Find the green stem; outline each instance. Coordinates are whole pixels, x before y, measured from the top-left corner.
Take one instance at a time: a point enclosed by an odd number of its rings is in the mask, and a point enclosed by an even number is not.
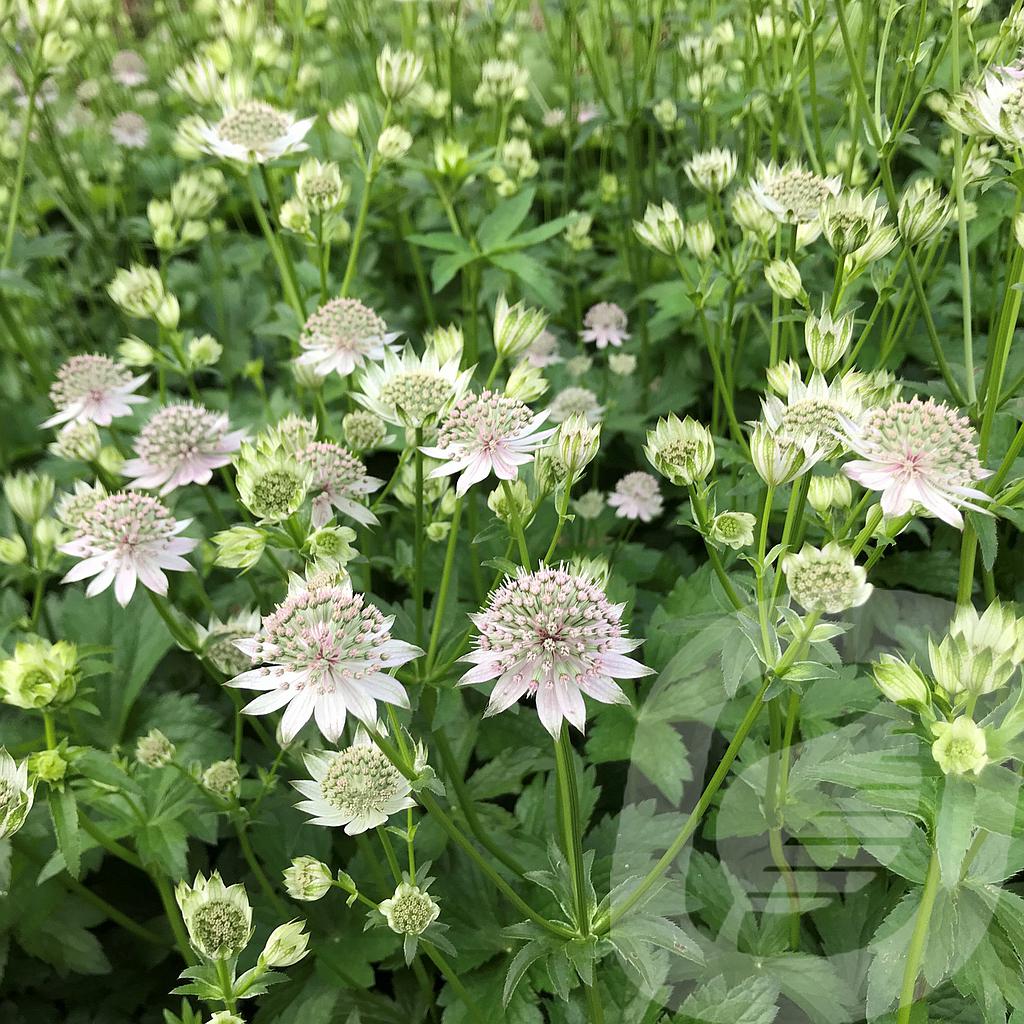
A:
[[[558,518],[549,547],[542,560],[542,566],[548,565],[556,549],[565,522],[566,522],[571,491],[569,480],[564,482],[558,505]]]
[[[563,846],[573,887],[576,924],[581,936],[586,937],[590,929],[590,910],[587,897],[582,844],[579,797],[573,755],[573,751],[568,724],[563,723],[558,737],[555,741],[555,752],[559,815],[561,822]]]
[[[517,543],[519,552],[521,565],[529,571],[531,567],[531,561],[517,502],[511,489],[509,481],[502,480],[501,485],[509,510],[510,524],[512,528],[512,534]]]
[[[423,428],[418,426],[415,430],[415,500],[414,541],[414,589],[416,645],[422,649],[424,642],[424,458],[421,448],[423,441]]]
[[[4,239],[4,248],[0,256],[0,270],[6,269],[10,262],[14,236],[24,182],[27,157],[35,113],[37,93],[42,80],[39,70],[40,59],[43,43],[43,37],[41,33],[37,40],[30,71],[30,79],[26,97],[25,115],[21,129],[21,135],[14,178],[14,182]]]
[[[938,854],[933,850],[930,859],[913,932],[907,954],[897,1013],[896,1024],[910,1024],[920,969],[927,942],[930,921],[938,890],[940,874]]]
[[[216,960],[216,969],[217,977],[221,987],[222,993],[222,999],[227,1010],[233,1013],[238,1005],[233,992],[233,980],[228,965],[228,961],[223,959]]]
[[[304,323],[306,318],[305,309],[293,279],[294,270],[290,266],[290,261],[268,218],[254,181],[250,175],[244,175],[252,208],[278,269],[279,275],[286,299],[296,314],[299,324]]]
[[[161,875],[154,872],[150,876],[157,890],[166,916],[170,925],[176,945],[182,957],[189,966],[194,965],[195,959],[181,915],[180,910],[175,900],[168,881]]]
[[[717,550],[708,538],[707,533],[710,526],[706,502],[697,487],[691,485],[689,490],[697,524],[701,533],[710,562],[728,599],[736,610],[740,610],[745,606],[729,579]]]
[[[246,862],[255,877],[261,889],[270,901],[278,915],[284,917],[288,916],[288,909],[284,902],[274,889],[259,861],[248,837],[246,825],[240,822],[236,824],[236,831],[241,851]]]
[[[440,585],[432,612],[433,617],[424,673],[429,674],[435,660],[443,626],[444,613],[451,581],[463,504],[463,498],[457,498],[452,515]]]

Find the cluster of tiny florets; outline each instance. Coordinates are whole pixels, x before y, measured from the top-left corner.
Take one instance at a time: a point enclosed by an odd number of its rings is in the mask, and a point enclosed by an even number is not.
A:
[[[312,469],[313,489],[327,490],[341,494],[351,493],[360,494],[364,492],[352,489],[366,479],[365,465],[354,455],[343,447],[329,442],[312,442],[299,453],[298,458]]]
[[[49,398],[58,409],[63,409],[84,397],[99,401],[111,390],[129,385],[133,381],[131,372],[108,357],[100,354],[83,354],[70,357],[58,370],[56,379],[50,389]]]
[[[258,101],[248,101],[240,105],[225,115],[216,126],[217,133],[228,142],[249,149],[259,149],[273,142],[289,130],[289,120],[286,115],[268,104]]]
[[[197,943],[203,948],[211,951],[225,949],[238,950],[244,945],[248,932],[248,926],[243,913],[232,901],[213,899],[203,903],[196,908],[189,922]]]
[[[180,403],[167,406],[155,414],[137,435],[134,448],[139,457],[157,467],[173,468],[190,458],[211,450],[223,439],[226,426],[226,417],[194,403]]]
[[[386,322],[374,311],[358,300],[349,298],[338,298],[329,301],[309,316],[304,326],[301,342],[320,346],[329,345],[341,350],[346,349],[361,351],[364,343],[369,340],[383,340],[386,333]]]
[[[333,757],[320,783],[323,799],[335,810],[353,818],[381,812],[389,802],[403,793],[403,777],[380,750],[370,745],[353,745]]]
[[[465,395],[452,406],[438,432],[437,444],[438,448],[448,448],[471,444],[475,447],[482,445],[486,450],[497,445],[501,440],[517,436],[525,430],[534,418],[529,408],[521,401],[485,389],[480,395]]]
[[[77,531],[77,537],[87,538],[93,546],[113,552],[120,549],[130,551],[150,542],[166,540],[174,534],[176,523],[174,517],[160,501],[149,496],[132,492],[112,494],[82,509]]]
[[[390,378],[382,385],[380,393],[381,400],[388,405],[405,413],[414,422],[420,422],[441,410],[452,395],[452,383],[441,375],[422,371],[411,371],[397,374]]]
[[[599,402],[598,397],[593,391],[587,388],[578,386],[569,386],[560,391],[551,402],[548,411],[551,422],[561,423],[575,413],[583,414],[589,422],[594,423],[600,418],[603,409]]]
[[[411,887],[390,902],[389,922],[395,931],[402,934],[419,935],[435,920],[437,906],[429,894],[415,887]]]

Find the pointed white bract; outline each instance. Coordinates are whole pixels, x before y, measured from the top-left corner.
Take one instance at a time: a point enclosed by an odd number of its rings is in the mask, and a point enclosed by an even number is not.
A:
[[[628,703],[628,698],[614,680],[646,676],[652,671],[627,655],[642,643],[628,638],[621,621],[623,606],[612,604],[592,578],[571,573],[562,568],[545,567],[535,572],[521,570],[493,592],[484,611],[471,617],[479,631],[474,650],[463,659],[475,665],[459,680],[463,686],[496,680],[485,715],[493,715],[506,710],[524,696],[534,696],[541,723],[552,736],[558,737],[564,720],[583,732],[586,718],[584,694],[602,703]]]
[[[358,300],[347,298],[337,298],[329,301],[308,317],[298,341],[305,352],[296,360],[300,365],[311,367],[321,378],[333,372],[344,378],[367,363],[382,360],[401,332],[389,332],[383,318]]]
[[[306,150],[309,146],[303,141],[315,121],[314,117],[297,120],[291,113],[283,112],[266,103],[250,99],[241,102],[224,112],[220,120],[214,125],[204,123],[199,129],[200,142],[204,150],[214,156],[244,164],[264,164],[288,154]]]
[[[377,490],[383,485],[383,481],[368,474],[363,463],[344,447],[328,442],[312,442],[298,452],[298,459],[311,469],[312,523],[317,530],[330,522],[334,509],[349,516],[360,524],[368,526],[378,524],[378,518],[361,500],[364,496]]]
[[[89,597],[95,596],[114,584],[116,600],[125,607],[133,595],[138,582],[159,595],[167,595],[168,583],[164,570],[187,571],[192,567],[182,556],[193,550],[199,542],[195,539],[177,536],[192,523],[192,519],[176,520],[166,507],[155,498],[137,493],[118,492],[91,502],[83,502],[80,516],[71,524],[74,534],[70,541],[60,546],[59,551],[81,559],[64,577],[62,582],[68,583],[92,578],[86,592]]]
[[[385,616],[353,589],[349,580],[313,579],[295,590],[264,619],[261,631],[250,639],[236,641],[236,646],[258,666],[231,679],[228,686],[263,691],[242,710],[251,715],[261,715],[284,709],[280,727],[281,740],[289,744],[312,717],[327,741],[335,742],[342,733],[349,712],[362,722],[372,725],[377,722],[377,700],[408,708],[406,690],[388,672],[420,656],[423,651],[409,643],[392,638],[390,631],[395,617]]]

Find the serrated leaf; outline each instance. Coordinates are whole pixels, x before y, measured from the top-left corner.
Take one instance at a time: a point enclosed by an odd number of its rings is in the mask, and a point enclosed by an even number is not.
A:
[[[482,250],[486,253],[510,238],[528,214],[536,192],[533,187],[523,189],[513,197],[503,200],[482,221],[476,232],[477,240]]]
[[[972,837],[974,822],[975,790],[971,782],[960,776],[950,775],[945,778],[941,791],[935,831],[935,845],[940,867],[940,877],[943,887],[954,888],[959,882],[962,863]]]
[[[74,879],[80,876],[81,857],[81,846],[79,833],[77,805],[74,794],[68,786],[62,791],[51,788],[48,794],[48,802],[59,848],[68,872]]]

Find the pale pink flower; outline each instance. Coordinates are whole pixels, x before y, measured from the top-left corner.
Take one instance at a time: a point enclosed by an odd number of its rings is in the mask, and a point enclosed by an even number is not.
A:
[[[150,135],[148,126],[144,118],[135,111],[124,111],[116,116],[112,121],[110,127],[111,136],[116,143],[124,148],[135,149],[142,149],[147,145]]]
[[[593,579],[558,568],[546,567],[532,573],[522,569],[493,592],[483,612],[470,616],[479,630],[475,649],[463,659],[475,665],[460,680],[461,686],[496,680],[485,715],[490,716],[506,710],[525,695],[535,696],[540,722],[552,736],[558,737],[564,719],[583,732],[586,715],[583,694],[603,703],[628,703],[628,698],[614,680],[646,676],[652,671],[627,655],[643,642],[627,638],[620,619],[624,606],[611,603]]]
[[[296,362],[309,366],[322,377],[334,372],[345,378],[366,362],[383,360],[386,351],[395,351],[391,346],[402,332],[389,332],[384,320],[371,309],[357,300],[349,298],[336,298],[323,305],[308,318],[298,341],[305,351]]]
[[[105,355],[83,354],[70,357],[58,370],[56,379],[48,395],[58,411],[40,425],[48,427],[69,422],[92,422],[99,426],[108,426],[114,418],[130,415],[132,405],[144,402],[144,398],[133,393],[146,380],[148,375],[133,376],[130,371]]]
[[[148,76],[145,62],[139,54],[130,50],[120,50],[113,56],[111,63],[111,76],[113,80],[130,89],[147,82]]]
[[[544,330],[528,348],[524,356],[529,365],[536,368],[544,368],[551,365],[563,362],[563,358],[558,353],[558,338],[550,331]]]
[[[439,427],[436,446],[420,448],[423,453],[444,463],[430,473],[431,478],[461,473],[455,489],[460,497],[474,484],[484,479],[492,472],[500,480],[514,480],[517,476],[519,467],[532,461],[536,450],[554,433],[553,429],[539,430],[547,416],[546,411],[536,415],[521,401],[486,389],[480,395],[466,394],[454,404]]]
[[[181,556],[195,549],[198,540],[177,536],[191,523],[191,519],[177,520],[158,499],[133,492],[118,492],[82,506],[80,514],[72,525],[73,539],[59,547],[60,552],[82,559],[62,579],[66,583],[92,578],[86,592],[89,598],[104,591],[113,583],[116,599],[121,606],[126,606],[134,593],[138,581],[158,595],[167,595],[168,582],[163,570],[188,571],[192,566]]]
[[[334,743],[342,733],[348,712],[372,728],[377,721],[377,700],[408,708],[408,698],[403,686],[387,673],[424,653],[409,643],[393,639],[390,632],[394,617],[384,615],[353,590],[349,579],[339,582],[316,580],[292,593],[264,619],[261,632],[251,639],[236,641],[236,646],[259,666],[232,678],[227,685],[239,688],[264,691],[243,709],[249,715],[264,715],[286,707],[280,726],[281,741],[289,744],[312,716],[325,739]]]
[[[137,435],[134,446],[137,458],[124,461],[122,471],[125,476],[134,477],[128,485],[133,488],[156,489],[164,495],[179,487],[193,483],[206,485],[212,477],[212,471],[231,462],[231,453],[237,450],[246,436],[245,431],[230,431],[228,416],[193,403],[175,403],[157,411]]]
[[[598,105],[591,103],[585,103],[580,106],[577,111],[577,123],[581,125],[585,124],[600,116],[601,110]]]
[[[842,467],[846,475],[866,488],[882,492],[881,509],[887,516],[907,515],[915,504],[952,526],[962,529],[964,520],[957,506],[983,511],[967,499],[988,500],[988,495],[970,485],[992,474],[980,466],[975,435],[967,418],[945,404],[915,397],[910,401],[902,401],[869,411],[859,427],[849,423],[848,445],[863,459],[849,462]]]
[[[553,422],[560,423],[564,421],[574,414],[579,414],[584,416],[591,425],[599,423],[605,410],[598,400],[598,396],[590,389],[579,386],[570,386],[561,390],[551,402],[548,411],[549,417]]]
[[[363,525],[376,525],[379,521],[374,514],[360,499],[380,488],[384,481],[367,474],[364,464],[346,448],[329,442],[312,442],[298,453],[299,460],[309,466],[312,472],[312,524],[318,530],[332,519],[332,509],[337,509]]]
[[[640,471],[628,473],[618,481],[613,492],[608,498],[608,504],[616,510],[616,515],[626,519],[650,522],[663,511],[663,502],[657,479],[650,474]]]
[[[625,311],[615,303],[600,302],[589,308],[584,317],[584,330],[579,333],[584,342],[594,343],[599,350],[609,346],[618,347],[632,336],[627,332],[628,320]]]

